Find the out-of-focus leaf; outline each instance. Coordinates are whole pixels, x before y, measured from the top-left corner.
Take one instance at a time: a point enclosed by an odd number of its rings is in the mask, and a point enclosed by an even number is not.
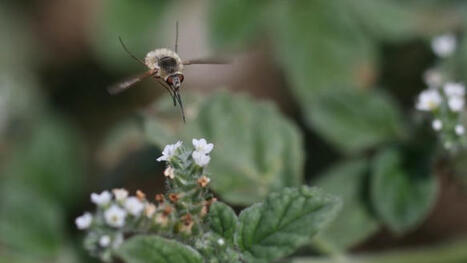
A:
[[[97,155],[99,161],[101,165],[107,168],[115,166],[124,156],[130,152],[135,151],[139,149],[143,146],[145,142],[143,129],[142,128],[137,121],[127,120],[117,125],[111,130],[102,144],[99,148]]]
[[[116,253],[120,257],[127,263],[202,263],[203,259],[197,251],[190,247],[176,241],[167,239],[157,236],[143,236],[139,235],[132,238],[127,241],[120,247]]]
[[[298,1],[277,1],[276,6],[277,17],[271,18],[271,22],[278,27],[273,28],[277,54],[282,63],[293,92],[306,114],[312,114],[308,107],[316,101],[315,94],[323,90],[353,86],[358,82],[359,70],[373,63],[374,51],[348,11],[342,7],[340,2],[319,0],[315,1],[300,0]]]
[[[406,38],[411,36],[413,37],[416,32],[415,21],[417,14],[411,6],[406,3],[403,4],[393,0],[383,0],[379,1],[367,0],[358,0],[354,1],[347,1],[341,2],[346,10],[350,11],[357,22],[359,22],[361,27],[366,30],[368,34],[382,40],[390,41],[406,39]]]
[[[269,12],[270,1],[260,0],[253,1],[245,0],[226,0],[222,1],[214,0],[210,0],[210,23],[212,34],[212,38],[215,44],[222,47],[230,47],[241,44],[249,40],[253,40],[260,26],[264,24],[268,10]]]
[[[312,127],[318,131],[323,137],[343,151],[348,152],[360,151],[397,138],[404,135],[404,125],[398,107],[388,97],[381,93],[355,90],[337,91],[329,90],[331,91],[321,93],[317,98],[316,102],[310,107],[312,114],[311,119]]]
[[[375,158],[372,165],[371,186],[371,197],[373,204],[375,210],[384,222],[395,232],[400,233],[413,228],[424,219],[432,207],[436,199],[438,191],[438,182],[435,177],[430,173],[431,161],[427,152],[419,153],[421,152],[413,153],[411,157],[407,154],[403,155],[401,152],[394,148],[389,148],[379,153]]]
[[[51,257],[57,253],[64,238],[63,234],[64,230],[62,209],[61,209],[30,188],[24,188],[14,183],[4,181],[1,188],[0,199],[0,242],[20,251],[26,251],[31,254],[42,257]]]
[[[53,118],[42,120],[40,126],[35,129],[31,137],[15,154],[4,174],[33,189],[45,198],[47,198],[52,201],[64,204],[69,204],[81,193],[84,180],[84,164],[82,143],[77,133],[65,123]]]
[[[211,229],[222,237],[228,241],[233,242],[234,235],[238,220],[236,215],[232,208],[223,203],[219,202],[214,202],[210,207],[208,216],[208,220],[210,224]]]
[[[208,170],[212,178],[212,188],[217,192],[228,202],[238,204],[249,204],[262,200],[269,192],[278,190],[284,187],[299,185],[303,174],[303,146],[301,134],[293,124],[282,116],[272,104],[263,102],[255,102],[245,96],[221,92],[207,98],[199,107],[199,111],[184,125],[179,115],[173,122],[164,121],[164,126],[160,125],[161,121],[154,116],[146,119],[147,135],[151,141],[155,142],[161,147],[181,139],[190,144],[193,138],[204,138],[215,144]],[[162,138],[171,140],[161,142]]]
[[[97,28],[92,31],[93,42],[97,55],[106,66],[116,69],[128,69],[130,65],[138,65],[124,50],[119,41],[118,37],[121,36],[123,40],[130,50],[138,57],[143,59],[147,52],[156,48],[163,43],[173,49],[174,37],[167,41],[164,32],[157,31],[160,27],[158,22],[163,18],[169,1],[167,0],[142,0],[138,1],[126,0],[104,0],[101,4],[101,12],[97,18],[96,24]],[[170,31],[175,36],[175,23]]]
[[[235,241],[239,248],[249,256],[254,259],[261,259],[267,262],[271,262],[277,259],[287,256],[306,243],[335,216],[340,206],[340,201],[335,197],[328,195],[317,189],[304,186],[298,188],[287,188],[279,192],[269,195],[265,201],[254,205],[242,211],[239,217],[239,223],[235,237]]]
[[[330,194],[340,197],[343,202],[343,206],[336,219],[331,222],[328,227],[318,234],[314,243],[318,246],[325,246],[329,249],[333,250],[342,251],[353,246],[364,240],[377,231],[379,225],[377,221],[370,213],[368,207],[365,203],[364,194],[369,168],[367,161],[363,160],[357,160],[342,162],[332,167],[322,175],[319,178],[314,184]]]

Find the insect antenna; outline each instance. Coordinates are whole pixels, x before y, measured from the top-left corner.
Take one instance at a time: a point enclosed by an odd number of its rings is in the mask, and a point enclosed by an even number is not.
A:
[[[142,60],[138,58],[129,51],[129,50],[124,43],[121,37],[119,35],[119,40],[122,46],[127,53],[134,59],[146,67],[146,65]]]
[[[179,30],[179,23],[180,22],[176,21],[176,33],[175,44],[175,48],[174,46],[175,53],[178,53],[178,46]]]

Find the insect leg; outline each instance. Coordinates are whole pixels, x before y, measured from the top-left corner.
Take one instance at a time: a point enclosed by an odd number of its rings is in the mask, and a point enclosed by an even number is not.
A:
[[[155,80],[168,91],[173,100],[174,106],[176,106],[176,101],[177,103],[175,96],[175,92],[173,92],[173,90],[164,82],[158,77],[154,77],[154,81]]]
[[[183,106],[180,94],[178,91],[175,91],[175,95],[177,99],[181,109],[182,117],[185,124],[186,122],[185,115]]]

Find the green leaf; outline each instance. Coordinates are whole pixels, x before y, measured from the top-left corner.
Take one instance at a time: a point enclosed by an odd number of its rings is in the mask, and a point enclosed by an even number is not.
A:
[[[233,243],[234,234],[238,220],[236,215],[232,208],[225,204],[221,202],[214,202],[210,207],[208,216],[208,220],[210,224],[211,229],[222,237],[226,240]]]
[[[211,37],[216,45],[223,47],[228,46],[230,47],[241,44],[247,41],[252,40],[261,25],[265,19],[265,15],[269,5],[270,1],[260,0],[253,1],[245,0],[223,0],[225,1],[212,0],[210,3],[210,15]]]
[[[205,99],[198,107],[187,106],[187,122],[185,126],[177,113],[175,119],[168,120],[154,117],[157,113],[147,117],[145,121],[146,131],[149,139],[157,144],[162,148],[165,144],[173,143],[181,138],[187,144],[191,144],[192,138],[205,138],[210,142],[214,143],[211,162],[208,167],[208,171],[213,180],[211,187],[225,200],[230,203],[241,204],[250,204],[264,199],[267,194],[287,186],[296,186],[300,184],[303,174],[303,142],[299,129],[282,115],[271,103],[263,102],[256,102],[247,96],[230,94],[226,92],[219,92]]]
[[[375,158],[372,165],[371,186],[371,197],[374,208],[383,221],[396,233],[401,233],[411,229],[418,225],[427,215],[434,204],[438,191],[438,181],[430,172],[431,160],[426,151],[420,152],[415,152],[410,155],[406,152],[405,156],[395,148],[389,148],[379,153]]]
[[[344,8],[351,12],[354,18],[366,32],[369,35],[382,40],[388,41],[403,40],[409,37],[414,37],[417,32],[415,26],[415,19],[418,15],[412,7],[411,9],[411,5],[399,3],[393,0],[382,0],[378,1],[368,0],[357,0],[355,1],[346,1],[342,2]]]
[[[135,236],[124,243],[115,253],[127,263],[202,263],[203,259],[197,251],[190,247],[176,241],[167,239],[157,236]]]
[[[278,193],[273,193],[262,203],[255,204],[241,212],[239,219],[239,223],[235,237],[236,243],[241,250],[251,257],[270,261],[284,257],[292,253],[301,246],[307,244],[315,234],[334,218],[340,206],[340,201],[335,197],[328,195],[317,189],[304,186],[300,188],[287,188]]]
[[[65,122],[57,118],[49,118],[47,119],[42,119],[40,126],[35,129],[30,139],[17,149],[13,158],[4,172],[5,175],[12,178],[39,193],[44,197],[53,202],[60,202],[63,204],[69,204],[69,202],[75,202],[75,198],[81,194],[84,177],[84,153],[80,136]]]
[[[327,171],[313,184],[321,188],[328,193],[332,194],[339,197],[343,200],[343,206],[336,219],[331,222],[328,227],[318,234],[313,243],[317,246],[324,246],[333,251],[342,251],[355,245],[367,238],[378,230],[379,224],[377,220],[371,214],[368,206],[365,202],[365,190],[368,177],[369,167],[368,162],[363,159],[357,160],[347,161],[334,165]]]
[[[63,233],[65,232],[63,211],[56,204],[52,203],[36,192],[32,189],[23,187],[9,180],[3,181],[0,194],[0,242],[19,251],[27,252],[38,257],[52,257],[59,252],[60,247],[64,239]]]
[[[311,107],[312,114],[310,120],[314,128],[326,139],[344,152],[352,152],[361,151],[401,137],[405,133],[400,111],[390,98],[381,93],[374,91],[370,92],[354,90],[338,91],[329,91],[321,93],[316,102]]]

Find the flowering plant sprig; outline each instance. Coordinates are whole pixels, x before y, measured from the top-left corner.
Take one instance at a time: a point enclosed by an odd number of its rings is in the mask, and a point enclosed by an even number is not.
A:
[[[97,207],[96,212],[92,214],[88,212],[77,218],[75,222],[78,229],[88,231],[85,245],[92,255],[96,255],[106,262],[111,260],[113,251],[119,248],[125,238],[142,233],[149,234],[157,234],[162,236],[180,239],[187,239],[197,235],[204,235],[204,218],[207,214],[209,206],[216,200],[209,192],[207,188],[211,180],[205,174],[205,168],[210,160],[209,154],[213,148],[213,144],[207,143],[205,139],[193,139],[194,150],[184,148],[181,141],[174,144],[165,146],[161,156],[156,160],[168,162],[164,174],[167,179],[167,193],[155,195],[154,200],[148,200],[143,192],[137,191],[135,196],[130,196],[126,189],[115,189],[111,191],[104,191],[100,194],[92,193],[91,200]]]
[[[231,263],[259,261],[270,262],[288,255],[307,242],[336,214],[340,206],[339,200],[323,193],[317,189],[304,186],[300,188],[287,188],[278,193],[273,193],[262,203],[255,204],[244,210],[238,217],[232,208],[216,200],[208,190],[210,180],[205,170],[211,159],[209,155],[215,146],[204,139],[193,139],[193,148],[184,147],[180,141],[166,146],[157,161],[165,161],[167,166],[164,172],[167,184],[167,191],[163,194],[157,194],[152,201],[141,191],[137,191],[135,196],[130,196],[126,189],[117,189],[91,195],[91,200],[98,207],[94,213],[86,212],[75,220],[78,229],[87,231],[85,246],[91,254],[99,257],[104,261],[111,261],[113,257],[118,257],[126,262],[159,262],[163,259],[170,263],[188,262]]]
[[[465,105],[465,88],[464,84],[451,81],[447,78],[448,74],[437,68],[433,68],[426,71],[424,75],[424,80],[428,88],[419,94],[416,104],[416,109],[418,110],[432,113],[433,117],[431,127],[439,134],[443,145],[446,149],[454,151],[461,147],[466,145],[467,141],[464,135],[465,131],[464,126],[459,122]],[[451,56],[455,51],[457,44],[456,37],[450,34],[446,34],[435,38],[432,42],[432,48],[434,53],[441,59]]]

